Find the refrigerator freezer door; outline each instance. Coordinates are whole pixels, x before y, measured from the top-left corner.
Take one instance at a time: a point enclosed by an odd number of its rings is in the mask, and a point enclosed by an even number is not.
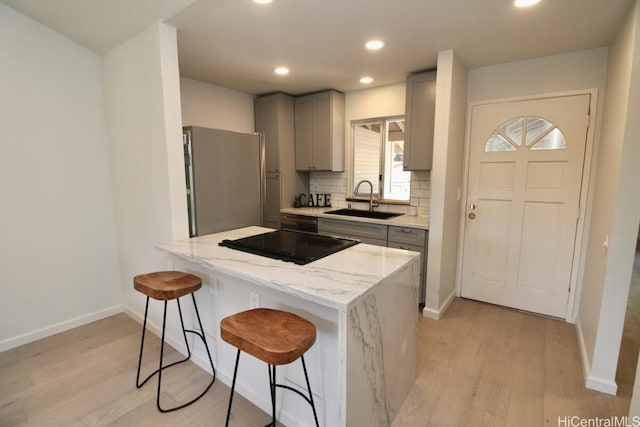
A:
[[[260,135],[196,127],[190,127],[193,180],[190,190],[194,208],[193,216],[195,220],[195,235],[203,235],[253,225],[262,225],[262,216],[264,197],[264,149]]]

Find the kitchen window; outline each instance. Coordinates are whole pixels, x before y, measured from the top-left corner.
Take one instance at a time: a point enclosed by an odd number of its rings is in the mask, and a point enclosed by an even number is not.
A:
[[[404,134],[405,124],[403,116],[362,120],[352,122],[353,142],[353,165],[352,169],[353,187],[363,180],[371,181],[373,198],[386,201],[409,202],[410,194],[411,172],[403,170],[404,142]],[[357,195],[369,197],[369,185],[361,185]]]

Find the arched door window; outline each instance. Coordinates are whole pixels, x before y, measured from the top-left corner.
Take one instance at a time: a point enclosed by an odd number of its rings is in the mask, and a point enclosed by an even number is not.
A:
[[[496,152],[515,151],[521,148],[531,150],[549,150],[566,149],[566,142],[562,131],[553,123],[543,118],[532,116],[522,116],[511,119],[500,126],[488,137],[484,150],[486,152]]]

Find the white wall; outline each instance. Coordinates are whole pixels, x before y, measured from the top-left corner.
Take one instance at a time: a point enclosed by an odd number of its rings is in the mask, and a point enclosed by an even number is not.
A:
[[[640,33],[637,28],[640,17],[639,7],[637,3],[632,6],[618,35],[611,47],[608,68],[607,89],[593,205],[585,267],[583,289],[578,322],[588,387],[611,393],[616,393],[615,376],[632,269],[633,257],[640,214],[640,194],[637,187],[640,177],[640,125],[638,121],[640,114]],[[609,250],[603,250],[602,243],[607,235],[609,239]]]
[[[84,48],[8,7],[0,3],[0,128],[2,132],[2,153],[0,157],[0,243],[0,351],[121,311],[121,300],[106,130],[102,100],[101,59]]]
[[[345,121],[349,130],[351,127],[350,122],[354,120],[399,115],[404,115],[406,102],[405,100],[406,86],[405,82],[374,88],[347,92],[345,95]]]
[[[491,66],[469,70],[468,91],[468,103],[483,101],[525,96],[552,92],[596,88],[604,91],[607,69],[607,48],[599,48],[546,57]]]
[[[176,29],[158,22],[104,56],[104,79],[105,107],[110,138],[110,153],[114,195],[114,204],[124,300],[127,310],[138,315],[144,312],[143,296],[133,290],[132,279],[135,274],[166,269],[166,257],[155,248],[156,244],[188,236],[186,201],[184,194],[185,183],[182,150],[179,82]],[[159,324],[159,303],[152,306],[152,322]]]
[[[462,188],[462,177],[463,173],[467,85],[467,70],[451,49],[438,53],[438,70],[436,88],[436,100],[433,160],[433,168],[431,172],[431,199],[426,299],[425,315],[438,318],[454,296],[456,278],[460,209],[459,192]]]
[[[184,77],[180,78],[181,89],[182,117],[183,126],[197,126],[249,133],[254,132],[255,128],[254,121],[254,99],[252,95]]]

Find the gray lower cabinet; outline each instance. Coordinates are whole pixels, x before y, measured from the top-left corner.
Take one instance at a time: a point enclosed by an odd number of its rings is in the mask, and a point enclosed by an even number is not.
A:
[[[318,227],[318,232],[322,234],[333,235],[359,240],[364,243],[382,246],[387,246],[387,226],[378,224],[347,221],[319,218]]]
[[[419,300],[420,304],[424,304],[426,297],[426,274],[428,242],[428,230],[407,227],[389,226],[380,224],[318,218],[318,232],[322,234],[331,235],[355,239],[368,244],[415,251],[421,253],[421,258]]]
[[[426,241],[426,230],[419,229],[406,227],[393,226],[389,226],[388,233],[388,241],[393,242],[402,243],[415,246],[424,246]]]
[[[398,248],[420,252],[421,257],[420,281],[421,285],[419,291],[419,302],[424,305],[426,298],[426,276],[428,244],[428,230],[416,229],[407,227],[389,226],[388,233],[388,247]]]

